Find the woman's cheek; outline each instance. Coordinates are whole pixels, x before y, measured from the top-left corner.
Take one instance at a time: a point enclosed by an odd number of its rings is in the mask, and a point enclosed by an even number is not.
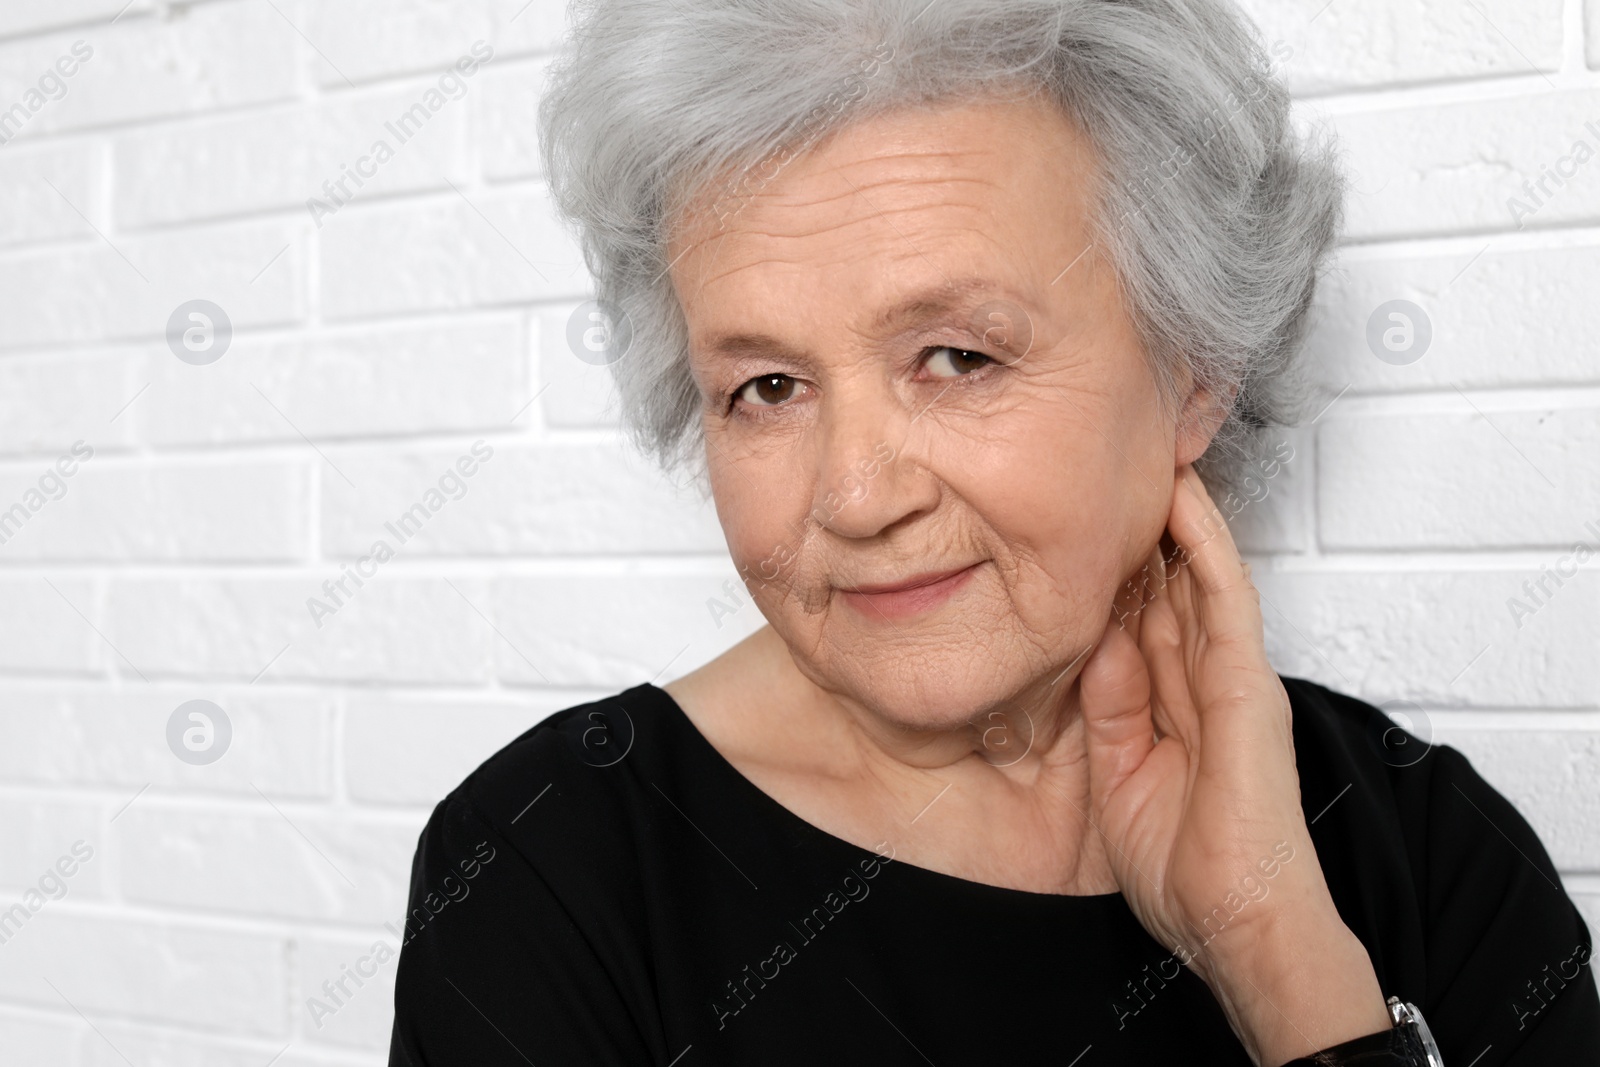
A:
[[[1074,625],[1101,626],[1108,618],[1137,612],[1151,597],[1162,576],[1144,568],[1149,548],[1143,547],[1147,532],[1143,516],[1130,515],[1122,508],[1126,498],[1100,497],[1097,506],[1073,509],[1055,519],[1050,536],[1041,545],[1040,559],[1051,580],[1042,584],[1054,592],[1064,617]]]

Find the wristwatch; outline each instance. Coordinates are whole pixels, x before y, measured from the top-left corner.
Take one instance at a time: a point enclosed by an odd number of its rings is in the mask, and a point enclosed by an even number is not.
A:
[[[1442,1057],[1421,1012],[1415,1005],[1391,995],[1386,1002],[1393,1026],[1390,1030],[1361,1037],[1289,1062],[1282,1067],[1443,1067]]]

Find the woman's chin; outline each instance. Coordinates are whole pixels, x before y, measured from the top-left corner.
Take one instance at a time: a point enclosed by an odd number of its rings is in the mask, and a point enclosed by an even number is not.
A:
[[[846,694],[865,707],[884,723],[908,731],[948,732],[969,724],[980,725],[994,703],[995,685],[993,679],[972,678],[970,671],[923,669],[902,671],[890,670],[844,681],[851,687]]]

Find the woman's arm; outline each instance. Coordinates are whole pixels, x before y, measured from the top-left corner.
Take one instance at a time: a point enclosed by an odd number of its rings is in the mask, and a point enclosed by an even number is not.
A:
[[[1158,588],[1127,627],[1115,617],[1081,674],[1095,824],[1107,838],[1120,887],[1144,926],[1208,984],[1256,1064],[1272,1067],[1390,1027],[1383,997],[1406,990],[1382,989],[1367,949],[1336,909],[1302,809],[1290,700],[1265,655],[1259,599],[1224,521],[1192,469],[1185,467],[1175,488],[1168,530],[1176,546],[1173,561],[1153,552]],[[1426,928],[1427,998],[1419,1004],[1454,1066],[1600,1061],[1595,985],[1587,970],[1588,934],[1531,827],[1455,753],[1443,748],[1413,767],[1396,768],[1389,779],[1402,812],[1421,813],[1405,830],[1421,894],[1414,907]],[[1209,937],[1206,920],[1260,864],[1280,859],[1279,849],[1294,858],[1275,875],[1273,894]],[[1552,984],[1548,996],[1527,985]]]
[[[629,1067],[656,1062],[622,993],[582,930],[530,860],[491,826],[468,798],[465,786],[438,805],[421,835],[413,867],[404,943],[398,964],[390,1067],[501,1067],[577,1063]]]
[[[1390,1026],[1382,992],[1363,944],[1342,921],[1324,878],[1300,803],[1289,696],[1265,654],[1260,600],[1223,517],[1192,467],[1185,464],[1175,482],[1167,528],[1175,548],[1170,560],[1159,545],[1152,553],[1155,593],[1134,617],[1114,616],[1080,675],[1080,699],[1088,739],[1093,821],[1108,842],[1119,887],[1143,926],[1207,983],[1255,1064],[1270,1067]],[[1237,895],[1237,887],[1263,863],[1286,856],[1271,896],[1234,920],[1215,938],[1206,934],[1208,918]]]
[[[1427,768],[1424,915],[1427,922],[1428,1002],[1420,1005],[1449,1064],[1520,1067],[1554,1064],[1600,1063],[1600,996],[1588,961],[1591,942],[1588,928],[1564,889],[1543,844],[1525,818],[1454,749],[1438,745],[1418,767],[1395,770],[1400,790],[1407,789],[1409,773]]]

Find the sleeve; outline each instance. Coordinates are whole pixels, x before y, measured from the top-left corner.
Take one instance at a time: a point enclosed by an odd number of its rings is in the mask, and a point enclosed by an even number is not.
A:
[[[407,918],[397,968],[389,1067],[517,1067],[577,1064],[630,1067],[656,1063],[632,1012],[591,944],[533,864],[480,816],[462,789],[439,804],[421,834],[412,867]]]
[[[1600,997],[1589,965],[1590,933],[1536,833],[1516,808],[1483,779],[1459,751],[1439,745],[1428,787],[1426,910],[1429,1006],[1422,1006],[1446,1064],[1482,1067],[1544,1067],[1551,1064],[1600,1064]]]

